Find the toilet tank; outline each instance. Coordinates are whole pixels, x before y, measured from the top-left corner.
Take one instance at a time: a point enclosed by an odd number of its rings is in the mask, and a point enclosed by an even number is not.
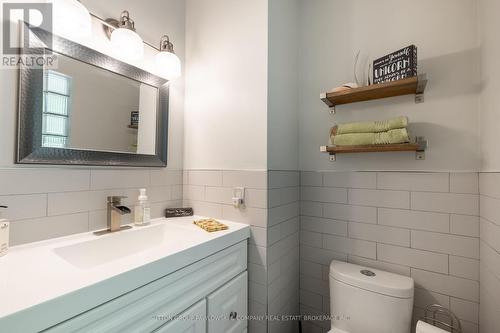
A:
[[[414,289],[414,282],[412,278],[365,267],[337,261],[333,261],[330,266],[330,292],[332,332],[363,333],[410,333],[412,316]]]

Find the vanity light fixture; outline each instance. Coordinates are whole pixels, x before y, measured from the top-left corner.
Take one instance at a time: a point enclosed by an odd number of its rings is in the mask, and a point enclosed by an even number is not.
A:
[[[135,31],[135,24],[127,10],[123,10],[119,20],[109,18],[104,20],[93,14],[92,16],[102,23],[104,31],[111,41],[111,44],[118,56],[124,60],[140,60],[144,55],[144,43],[158,52],[155,58],[156,67],[154,71],[160,76],[168,80],[176,79],[182,75],[182,68],[181,61],[175,53],[173,44],[167,35],[162,36],[160,40],[160,46],[158,48],[144,41]]]
[[[91,15],[87,9],[80,1],[74,0],[52,0],[53,16],[53,33],[69,39],[78,38],[82,38],[90,36],[91,32]]]
[[[110,39],[112,45],[118,56],[127,60],[137,60],[142,58],[144,54],[144,47],[142,38],[135,32],[135,23],[133,19],[131,19],[128,11],[124,10],[121,14],[119,20],[111,19],[106,19],[105,22],[112,26],[104,25],[104,28]]]
[[[181,64],[180,60],[174,51],[174,47],[167,35],[164,35],[160,41],[160,46],[159,51],[156,56],[156,62],[157,70],[158,74],[166,79],[171,80],[180,77],[182,73]]]

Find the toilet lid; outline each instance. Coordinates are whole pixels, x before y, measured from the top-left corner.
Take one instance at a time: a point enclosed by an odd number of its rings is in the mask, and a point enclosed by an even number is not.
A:
[[[355,287],[389,296],[401,298],[412,298],[414,290],[414,282],[411,277],[403,276],[379,270],[334,260],[331,262],[330,269],[330,277],[334,279]]]

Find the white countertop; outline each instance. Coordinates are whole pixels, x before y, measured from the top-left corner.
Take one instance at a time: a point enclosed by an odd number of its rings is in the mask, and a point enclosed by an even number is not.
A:
[[[250,236],[250,226],[228,221],[221,221],[229,226],[229,230],[209,233],[194,225],[192,221],[201,217],[188,217],[153,220],[150,226],[140,227],[103,236],[96,236],[92,233],[79,234],[15,247],[11,248],[6,256],[0,258],[0,327],[2,320],[13,319],[20,320],[19,314],[48,301],[63,300],[65,295],[74,294],[79,291],[89,291],[84,288],[102,283],[96,301],[105,301],[168,274],[246,239]],[[104,237],[124,237],[127,241],[120,250],[123,256],[111,255],[98,246],[99,252],[105,253],[91,253],[87,256],[71,256],[71,248],[82,246],[84,242],[99,240],[102,244]],[[149,236],[155,234],[146,250],[130,243],[131,236],[124,233],[138,233]],[[93,262],[93,255],[98,260],[105,260],[104,264]],[[115,285],[106,282],[113,282],[112,278],[117,278]],[[118,238],[109,240],[116,245]],[[66,250],[61,256],[61,248]],[[126,276],[130,272],[137,273]],[[94,242],[85,244],[99,244]],[[101,255],[107,258],[102,259]]]

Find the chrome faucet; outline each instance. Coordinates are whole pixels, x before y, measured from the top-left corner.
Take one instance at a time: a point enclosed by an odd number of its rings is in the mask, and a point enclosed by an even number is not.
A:
[[[130,208],[122,205],[121,200],[127,198],[123,196],[108,196],[107,199],[107,229],[93,233],[97,235],[102,235],[128,229],[132,226],[121,226],[121,216],[132,213],[131,212]]]

